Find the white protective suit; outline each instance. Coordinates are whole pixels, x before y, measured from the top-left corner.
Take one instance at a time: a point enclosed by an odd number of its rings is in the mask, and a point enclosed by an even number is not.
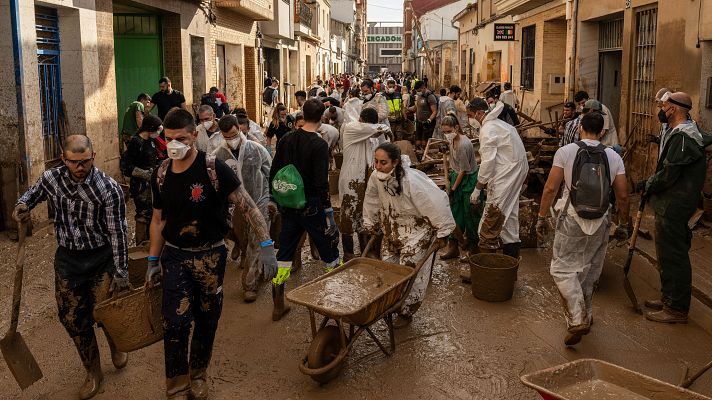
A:
[[[267,145],[267,140],[262,131],[260,127],[255,121],[249,120],[249,131],[247,135],[247,140],[252,140],[266,147]]]
[[[441,131],[441,122],[443,118],[449,114],[456,114],[456,108],[455,101],[451,97],[447,96],[440,96],[439,98],[438,107],[433,135],[433,139],[444,139],[444,136]]]
[[[360,118],[360,114],[362,109],[362,101],[358,98],[349,98],[344,105],[344,124],[351,122],[358,122]]]
[[[258,207],[269,226],[269,220],[268,205],[270,197],[269,176],[272,160],[265,147],[251,140],[247,140],[246,136],[240,131],[241,144],[238,148],[239,152],[237,158],[228,147],[224,139],[220,147],[214,149],[213,154],[227,165],[234,171],[242,185]],[[259,241],[256,235],[252,234],[249,224],[245,222],[243,225],[245,230],[244,237],[248,238],[247,242],[246,251],[241,260],[243,270],[242,281],[244,290],[257,291],[261,269],[259,263]]]
[[[372,124],[357,122],[344,123],[342,135],[343,139],[343,162],[339,178],[339,195],[342,217],[342,232],[348,234],[361,232],[362,217],[360,211],[358,187],[364,194],[366,182],[366,169],[372,167],[374,151],[377,146],[373,138],[379,136],[390,128],[381,124]],[[350,227],[343,226],[350,223]]]
[[[456,227],[451,211],[447,194],[438,188],[435,184],[425,173],[409,167],[410,161],[406,155],[403,161],[405,173],[401,180],[402,192],[397,195],[392,195],[397,184],[394,175],[388,181],[380,181],[376,174],[372,174],[368,181],[363,209],[363,219],[364,227],[370,230],[379,225],[384,234],[381,251],[383,261],[405,265],[414,266],[424,257],[427,249],[434,238],[447,238]],[[416,311],[424,299],[429,282],[434,259],[427,260],[417,275],[400,314],[411,315]]]
[[[374,94],[372,98],[368,101],[364,100],[363,104],[363,108],[372,108],[376,110],[378,114],[379,121],[378,122],[387,126],[388,126],[390,130],[390,123],[388,118],[390,111],[388,103],[385,97],[380,92]],[[386,140],[380,141],[382,142]]]
[[[485,116],[479,134],[480,151],[481,160],[478,176],[478,182],[487,185],[487,198],[479,227],[480,247],[491,249],[497,249],[502,244],[519,243],[519,222],[518,218],[520,190],[527,177],[529,168],[525,149],[516,128],[497,118],[504,108],[503,102],[498,102],[495,108]]]
[[[209,137],[207,131],[201,124],[196,127],[197,133],[196,148],[201,151],[208,153],[212,152],[223,144],[223,138],[219,129],[210,136]]]

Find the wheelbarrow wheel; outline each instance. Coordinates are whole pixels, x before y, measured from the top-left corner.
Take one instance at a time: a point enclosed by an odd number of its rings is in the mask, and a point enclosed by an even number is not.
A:
[[[315,369],[323,367],[332,362],[339,354],[342,350],[340,329],[334,325],[327,325],[318,331],[311,344],[307,356],[307,364],[310,369]],[[314,381],[324,384],[329,382],[339,374],[344,364],[345,359],[328,371],[321,374],[314,375],[310,375]]]

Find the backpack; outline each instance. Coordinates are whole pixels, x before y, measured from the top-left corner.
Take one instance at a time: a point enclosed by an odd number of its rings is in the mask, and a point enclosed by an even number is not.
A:
[[[271,87],[266,87],[265,90],[262,95],[262,99],[263,103],[270,105],[273,103],[273,94],[275,90],[275,89]]]
[[[294,164],[288,164],[276,173],[272,182],[272,195],[277,204],[283,207],[295,209],[303,209],[306,204],[303,179]]]
[[[219,107],[217,103],[217,99],[214,93],[206,93],[201,96],[201,105],[208,105],[212,108],[214,113],[217,113]]]
[[[597,219],[603,217],[608,211],[611,201],[611,188],[610,169],[607,156],[605,152],[606,147],[599,143],[597,146],[589,146],[581,140],[576,142],[579,147],[574,162],[572,172],[572,183],[569,196],[569,200],[578,216],[584,219]]]

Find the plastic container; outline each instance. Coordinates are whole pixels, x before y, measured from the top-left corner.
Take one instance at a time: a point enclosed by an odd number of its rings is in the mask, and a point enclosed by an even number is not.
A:
[[[481,253],[470,256],[468,260],[471,268],[471,286],[473,295],[478,299],[490,302],[500,302],[509,300],[512,298],[519,265],[519,260],[509,256],[493,253]]]

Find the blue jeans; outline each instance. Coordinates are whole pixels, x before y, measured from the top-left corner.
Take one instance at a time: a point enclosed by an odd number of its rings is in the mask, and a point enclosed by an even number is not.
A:
[[[223,280],[225,271],[227,250],[224,245],[203,251],[192,252],[165,245],[163,250],[161,260],[163,279],[163,301],[162,310],[164,330],[165,377],[170,378],[188,374],[189,370],[197,370],[206,369],[210,362],[213,344],[223,303]],[[194,322],[193,336],[190,342],[190,362],[188,356],[191,322]]]

